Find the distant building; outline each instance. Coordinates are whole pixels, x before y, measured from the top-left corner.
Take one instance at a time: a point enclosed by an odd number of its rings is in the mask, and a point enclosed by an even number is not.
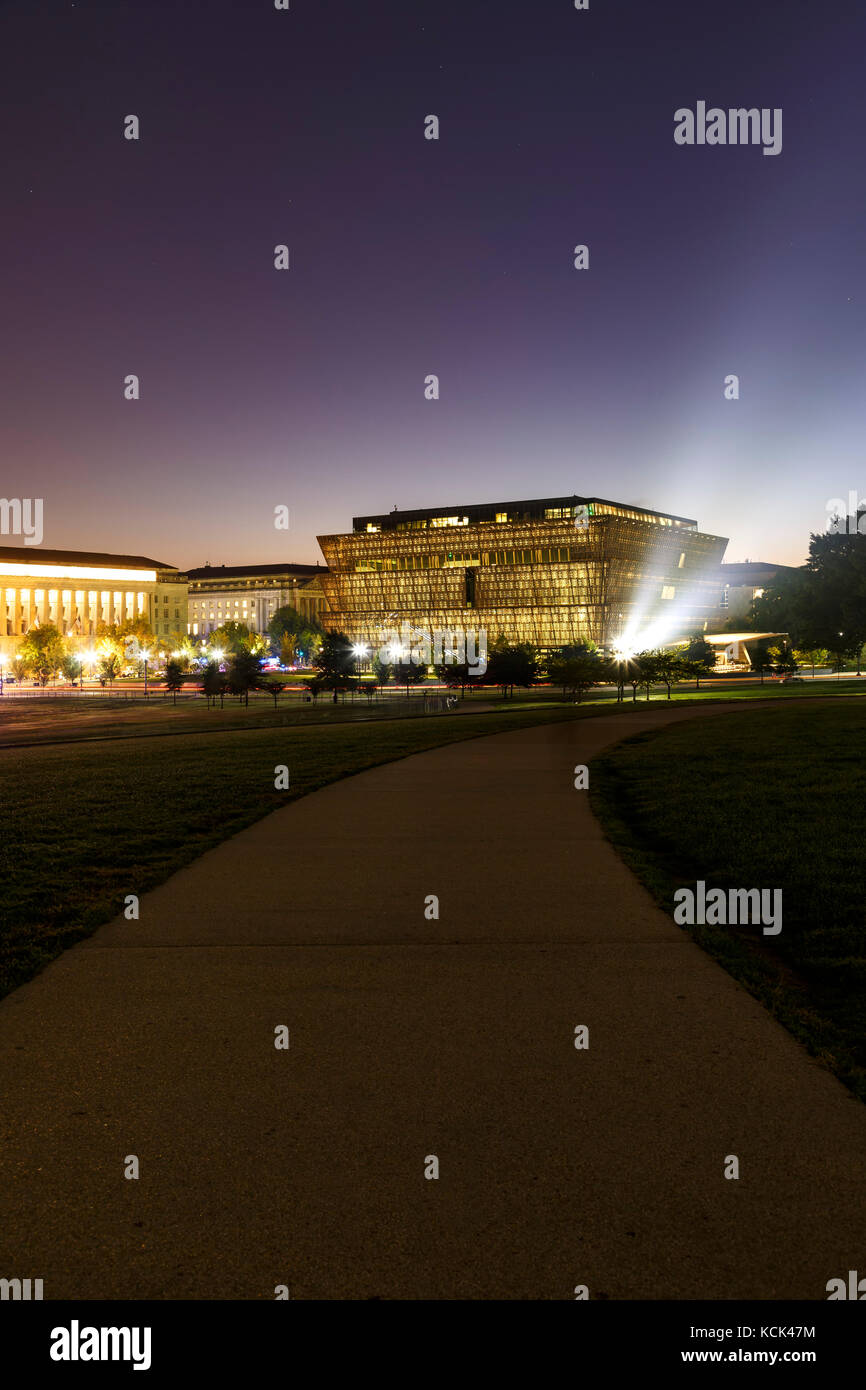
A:
[[[292,606],[306,619],[320,621],[325,602],[321,581],[326,572],[323,566],[284,563],[255,566],[206,566],[188,571],[189,595],[189,632],[192,637],[205,638],[228,620],[242,622],[254,632],[265,633],[272,617],[279,607]]]
[[[737,626],[749,617],[752,603],[756,598],[761,597],[765,589],[772,587],[777,578],[796,571],[794,567],[762,561],[746,561],[737,563],[723,563],[718,567],[717,578],[716,600],[708,621],[711,629],[720,628],[726,630]]]
[[[0,547],[0,649],[11,653],[30,628],[53,625],[66,637],[94,638],[100,625],[120,624],[135,618],[145,618],[157,632],[157,623],[183,633],[186,628],[186,579],[176,569],[146,557],[82,551],[19,547]]]
[[[657,645],[704,625],[717,597],[715,578],[727,540],[700,532],[692,519],[602,499],[573,496],[394,512],[353,518],[353,532],[318,537],[328,568],[321,581],[328,604],[324,625],[363,642],[380,643],[382,631],[408,624],[431,630],[484,629],[490,643],[501,634],[510,642],[530,642],[542,650],[591,639],[605,649],[636,642]]]

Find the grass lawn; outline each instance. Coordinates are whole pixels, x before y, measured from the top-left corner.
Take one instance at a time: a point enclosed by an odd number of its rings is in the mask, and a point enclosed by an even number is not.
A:
[[[328,783],[383,762],[478,735],[582,716],[567,706],[522,711],[518,705],[503,712],[415,717],[377,722],[310,723],[302,727],[288,714],[248,710],[194,711],[194,727],[184,727],[184,713],[169,706],[125,726],[126,736],[109,735],[86,741],[57,733],[55,706],[45,713],[44,744],[3,750],[2,835],[0,839],[0,996],[30,977],[56,955],[120,911],[127,893],[141,894],[214,845],[277,808]],[[290,769],[290,791],[274,790],[274,767],[282,763]],[[39,730],[31,726],[31,744]]]
[[[779,936],[763,936],[759,928],[684,927],[856,1093],[866,1101],[866,918],[863,899],[866,882],[866,764],[861,756],[866,733],[866,703],[808,709],[808,703],[743,713],[736,718],[679,724],[630,739],[594,761],[590,778],[592,804],[610,838],[667,912],[674,914],[673,890],[705,880],[708,887],[782,888],[784,925]]]

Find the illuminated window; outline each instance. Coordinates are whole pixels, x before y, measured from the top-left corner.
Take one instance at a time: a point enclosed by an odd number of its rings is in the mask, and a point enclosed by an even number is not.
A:
[[[666,585],[662,587],[661,595],[662,599],[669,600],[675,598],[675,587],[670,585]]]
[[[508,519],[508,515],[507,512],[498,512],[495,516],[495,521],[498,523],[507,523]]]
[[[678,565],[679,569],[684,567],[686,557],[685,552],[680,554]]]

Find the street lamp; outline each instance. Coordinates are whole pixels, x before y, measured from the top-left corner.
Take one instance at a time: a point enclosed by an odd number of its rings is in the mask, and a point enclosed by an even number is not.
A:
[[[148,661],[151,654],[148,650],[144,650],[141,652],[144,668],[144,694],[146,700],[148,691],[147,685],[148,669]]]

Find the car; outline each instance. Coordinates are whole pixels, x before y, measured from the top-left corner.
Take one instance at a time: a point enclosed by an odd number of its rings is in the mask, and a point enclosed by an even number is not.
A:
[[[789,674],[782,677],[781,683],[785,684],[790,683],[803,683],[803,677],[796,674]]]

